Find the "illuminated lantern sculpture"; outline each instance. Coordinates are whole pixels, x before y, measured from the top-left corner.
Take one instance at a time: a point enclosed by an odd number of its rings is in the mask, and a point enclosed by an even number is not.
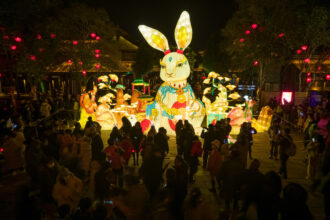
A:
[[[169,133],[174,134],[175,126],[176,122],[180,119],[189,121],[195,128],[199,129],[204,117],[205,110],[202,102],[196,99],[193,91],[187,80],[190,74],[190,68],[188,60],[183,54],[184,50],[188,47],[192,39],[192,30],[189,15],[186,11],[183,11],[179,19],[175,29],[175,39],[178,48],[176,52],[171,52],[166,37],[158,31],[152,28],[142,25],[138,27],[143,36],[150,46],[165,53],[165,56],[160,61],[161,68],[160,73],[160,77],[164,82],[160,87],[158,91],[154,102],[148,105],[146,109],[146,114],[149,119],[153,121],[156,127],[165,127]]]

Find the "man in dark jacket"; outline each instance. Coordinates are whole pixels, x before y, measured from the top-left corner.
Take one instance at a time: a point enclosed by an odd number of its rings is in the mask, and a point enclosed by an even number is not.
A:
[[[233,202],[234,209],[237,208],[238,202],[238,191],[241,187],[243,174],[244,171],[242,163],[240,162],[240,158],[239,151],[235,150],[233,150],[230,155],[230,159],[226,161],[224,161],[220,169],[218,177],[218,182],[222,182],[223,189],[223,194],[225,201],[225,208],[228,212],[230,209],[230,204]]]
[[[212,149],[212,145],[211,142],[215,139],[214,126],[213,124],[209,124],[208,130],[204,129],[203,130],[201,134],[201,138],[205,139],[204,140],[203,147],[203,168],[206,168],[208,158],[209,154],[209,153]],[[204,131],[206,130],[206,132]]]
[[[283,178],[286,179],[287,179],[287,160],[289,159],[289,155],[287,153],[292,141],[293,141],[291,136],[289,135],[290,133],[290,129],[288,128],[283,128],[285,129],[281,129],[278,143],[279,145],[280,161],[281,163],[279,173],[281,176],[283,173]]]

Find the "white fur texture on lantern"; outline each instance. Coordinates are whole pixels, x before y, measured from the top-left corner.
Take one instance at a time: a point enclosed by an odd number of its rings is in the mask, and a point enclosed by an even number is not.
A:
[[[155,98],[155,101],[148,105],[146,109],[146,115],[158,129],[160,127],[165,127],[169,134],[174,134],[175,125],[178,120],[187,120],[191,123],[198,133],[205,114],[205,109],[203,103],[196,99],[193,91],[187,80],[190,74],[190,66],[187,58],[183,53],[184,49],[188,47],[192,39],[192,30],[188,12],[183,11],[177,23],[175,30],[175,38],[178,48],[177,52],[169,52],[168,42],[165,36],[157,30],[140,24],[139,29],[143,36],[150,46],[158,50],[162,51],[166,54],[160,61],[161,70],[160,71],[160,77],[164,82],[160,87]]]

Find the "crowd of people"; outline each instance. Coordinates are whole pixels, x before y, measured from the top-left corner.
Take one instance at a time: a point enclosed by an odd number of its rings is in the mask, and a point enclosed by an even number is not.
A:
[[[297,183],[288,183],[283,190],[281,178],[288,179],[287,160],[295,153],[289,152],[294,145],[290,132],[294,123],[280,108],[288,106],[275,107],[275,112],[269,132],[271,146],[269,159],[280,159],[280,170],[264,174],[259,171],[260,161],[253,158],[253,135],[257,131],[247,122],[243,123],[235,143],[230,143],[229,135],[231,131],[230,119],[222,119],[204,129],[199,137],[188,120],[178,121],[175,128],[177,149],[174,164],[167,163],[166,156],[169,152],[169,140],[166,129],[162,127],[157,130],[153,125],[147,133],[143,133],[139,121],[133,126],[127,118],[122,118],[122,127],[118,128],[114,126],[106,144],[101,137],[101,125],[89,118],[83,128],[77,121],[71,129],[70,123],[53,118],[47,113],[42,115],[45,119],[36,126],[32,126],[26,113],[11,115],[2,123],[1,141],[3,148],[4,162],[1,176],[27,174],[29,178],[27,189],[20,197],[21,202],[15,214],[32,219],[212,219],[216,216],[199,188],[195,185],[197,169],[206,169],[210,174],[209,190],[215,196],[224,200],[224,209],[219,211],[219,219],[301,219],[314,219],[306,204],[308,192]],[[329,124],[326,122],[326,132],[323,128],[328,111],[315,109],[308,113],[308,109],[302,113],[308,115],[300,128],[305,136],[307,175],[314,181],[313,187],[322,186],[327,217],[329,217],[329,179],[324,178],[329,174]],[[52,112],[50,103],[42,102],[39,106],[39,112]],[[297,108],[297,126],[301,114]],[[39,116],[32,114],[31,121],[35,120]]]

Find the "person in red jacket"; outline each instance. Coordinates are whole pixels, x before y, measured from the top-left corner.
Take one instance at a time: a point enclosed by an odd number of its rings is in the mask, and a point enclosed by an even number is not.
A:
[[[220,141],[216,139],[211,143],[212,149],[208,162],[207,169],[208,169],[210,173],[211,179],[212,188],[208,190],[210,190],[212,192],[216,193],[215,182],[216,177],[220,170],[222,163],[224,159],[223,155],[220,153],[219,149],[220,145]]]
[[[125,160],[127,166],[128,164],[128,162],[131,156],[132,152],[133,151],[134,151],[133,145],[131,140],[129,136],[129,134],[125,134],[125,135],[122,141],[121,142],[121,146],[124,151],[123,157]]]
[[[201,143],[198,137],[199,136],[194,136],[190,153],[190,157],[188,161],[189,167],[190,165],[189,180],[191,183],[194,182],[193,175],[197,172],[197,168],[199,163],[198,157],[202,155],[202,152]]]
[[[108,147],[104,149],[104,153],[105,153],[113,171],[115,175],[115,182],[117,183],[118,180],[118,184],[121,188],[123,185],[123,166],[125,162],[123,157],[122,156],[122,155],[124,152],[120,145],[117,144],[113,139],[109,139],[108,142]]]

